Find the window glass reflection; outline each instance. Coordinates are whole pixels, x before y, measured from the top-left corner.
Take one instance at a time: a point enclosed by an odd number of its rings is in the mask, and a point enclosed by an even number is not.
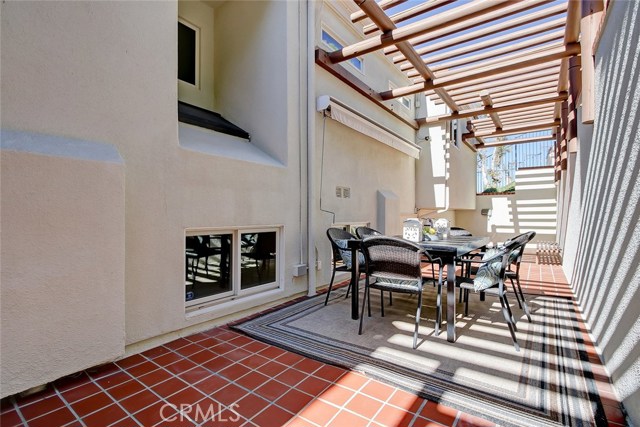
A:
[[[185,269],[186,277],[186,289],[185,300],[189,301],[232,291],[231,271],[232,259],[231,249],[232,245],[232,234],[207,234],[206,235],[186,236],[186,265]]]
[[[241,251],[242,255],[241,266],[241,289],[247,289],[276,281],[276,231],[268,232],[246,233],[241,234]]]

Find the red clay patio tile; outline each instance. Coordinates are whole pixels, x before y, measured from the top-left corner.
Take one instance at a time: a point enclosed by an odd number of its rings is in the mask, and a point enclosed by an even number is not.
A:
[[[71,403],[81,399],[83,399],[94,394],[102,391],[98,386],[92,383],[87,383],[82,385],[63,392],[61,393],[63,397],[67,402]]]
[[[174,350],[181,348],[190,344],[191,344],[191,341],[189,341],[183,338],[180,338],[175,340],[168,343],[164,344],[167,348]]]
[[[312,359],[304,358],[297,363],[293,366],[294,368],[310,374],[315,372],[320,369],[323,365],[322,363]]]
[[[112,405],[105,407],[98,411],[88,416],[83,418],[83,422],[89,427],[101,427],[106,426],[118,421],[127,416],[127,414],[117,405],[112,403]]]
[[[272,361],[265,364],[257,368],[258,371],[264,374],[269,376],[274,377],[288,369],[288,367],[284,365],[277,362]]]
[[[202,350],[189,356],[188,359],[195,363],[200,364],[201,364],[217,357],[217,355],[216,355],[210,351],[205,349],[200,349]]]
[[[321,426],[326,426],[338,411],[338,408],[323,402],[319,400],[315,400],[310,404],[299,414],[306,419]]]
[[[142,363],[148,360],[139,354],[135,354],[128,357],[115,362],[117,365],[123,369],[129,368]]]
[[[148,361],[142,363],[125,369],[127,372],[134,377],[138,377],[156,370],[159,368],[156,364]]]
[[[458,415],[458,411],[454,409],[448,407],[432,401],[427,401],[421,411],[419,415],[429,420],[435,421],[442,424],[447,425],[452,425]]]
[[[63,426],[77,419],[71,412],[68,408],[64,407],[37,418],[28,420],[28,425],[31,427],[40,427]]]
[[[66,406],[64,402],[56,395],[53,395],[24,406],[20,405],[20,410],[24,417],[28,420],[42,415],[52,411],[57,410]]]
[[[321,365],[323,366],[312,374],[315,376],[326,380],[332,382],[336,381],[348,372],[346,369],[330,365]]]
[[[248,419],[252,418],[268,406],[271,403],[261,397],[254,394],[248,394],[241,399],[237,401],[237,405],[234,406],[234,411]]]
[[[16,410],[14,408],[13,410],[5,411],[0,415],[0,425],[3,427],[14,427],[23,424]]]
[[[277,399],[285,393],[290,390],[290,387],[277,381],[273,380],[269,380],[268,377],[264,377],[268,379],[262,385],[255,389],[255,393],[256,393],[268,400],[273,401]]]
[[[138,377],[137,380],[149,387],[150,387],[158,383],[165,381],[173,376],[173,375],[166,371],[162,369],[157,370],[152,372]]]
[[[214,373],[217,373],[229,366],[233,364],[234,362],[227,358],[223,356],[219,356],[206,362],[202,363],[202,366]]]
[[[382,403],[374,399],[364,395],[360,394],[356,394],[345,406],[345,408],[353,412],[361,415],[369,419],[373,417],[383,405]]]
[[[141,353],[141,355],[142,355],[150,359],[154,359],[160,356],[170,352],[171,350],[163,346],[159,346],[148,350]]]
[[[146,407],[158,401],[159,401],[159,397],[153,393],[147,390],[144,390],[140,392],[120,401],[120,405],[130,413],[134,413],[141,410]]]
[[[187,371],[197,366],[196,364],[186,359],[181,360],[166,366],[164,368],[170,372],[175,374],[179,374]]]
[[[372,419],[380,425],[385,426],[404,427],[408,427],[414,417],[414,413],[395,407],[386,405],[381,408],[381,410],[375,415],[376,416]]]
[[[312,377],[308,377],[295,386],[298,389],[307,393],[314,395],[318,395],[332,384],[319,378]]]
[[[277,361],[288,366],[293,366],[299,362],[300,362],[306,359],[302,356],[292,352],[287,352],[277,357]]]
[[[272,346],[270,346],[260,352],[261,355],[270,359],[275,359],[281,356],[287,352],[285,350]]]
[[[334,404],[338,406],[343,406],[355,393],[351,390],[335,384],[328,388],[319,395],[319,398]]]
[[[283,409],[273,406],[267,408],[262,412],[252,419],[251,421],[261,427],[281,427],[285,425],[293,416],[293,414]]]
[[[234,384],[230,384],[225,387],[211,394],[211,397],[217,401],[227,406],[235,403],[247,394],[247,391],[241,388]]]
[[[352,372],[348,372],[335,383],[354,390],[358,390],[365,384],[369,381],[366,377],[358,373]]]
[[[71,404],[71,406],[76,413],[81,417],[83,417],[100,409],[108,406],[114,403],[113,399],[108,395],[102,392],[93,395],[84,399],[77,401]]]
[[[248,389],[253,390],[258,388],[262,386],[266,383],[270,381],[270,378],[255,371],[251,371],[245,375],[235,381],[237,384],[242,386]],[[288,389],[288,387],[284,386],[283,387]]]
[[[387,402],[398,407],[405,410],[412,412],[416,412],[419,408],[422,403],[423,403],[424,399],[403,390],[397,389]]]
[[[213,375],[204,379],[192,385],[192,386],[207,395],[209,395],[219,390],[225,386],[229,384],[229,381],[217,375]]]
[[[187,383],[191,384],[196,383],[202,380],[207,378],[213,374],[207,369],[198,366],[194,368],[182,373],[177,376]]]
[[[287,392],[279,399],[275,403],[280,406],[292,412],[293,413],[297,413],[303,409],[308,403],[314,400],[312,396],[294,389],[292,389]]]
[[[149,426],[153,426],[163,421],[162,415],[167,415],[171,413],[172,409],[162,402],[158,402],[142,410],[133,416],[145,427]]]
[[[106,389],[119,385],[132,379],[132,376],[127,373],[123,371],[119,371],[107,376],[105,376],[95,380],[97,384]]]
[[[165,398],[180,391],[188,386],[186,383],[177,378],[171,378],[171,379],[155,385],[151,388],[155,393],[164,398]]]
[[[162,367],[163,367],[178,361],[183,360],[183,358],[181,355],[171,352],[169,352],[157,357],[153,359],[153,362]]]
[[[293,386],[297,384],[304,379],[308,377],[307,375],[297,370],[293,369],[289,369],[274,377],[279,381],[291,386]]]
[[[330,422],[327,426],[334,427],[341,427],[345,426],[354,427],[365,427],[369,424],[369,419],[353,413],[343,410],[338,413],[336,417],[332,420]]]
[[[125,382],[109,389],[107,391],[113,398],[117,400],[121,400],[132,395],[137,393],[143,390],[144,386],[136,380],[130,380],[132,381]]]
[[[392,387],[382,383],[375,381],[371,381],[364,386],[360,391],[370,396],[380,400],[384,402],[394,393],[395,389]]]
[[[227,378],[233,380],[245,375],[251,371],[250,369],[239,363],[234,364],[229,366],[217,373]]]
[[[225,353],[224,356],[234,361],[240,361],[252,355],[252,353],[248,351],[241,348],[237,348]]]
[[[179,407],[186,405],[192,405],[204,399],[205,395],[197,389],[191,387],[187,387],[177,393],[176,393],[165,399],[169,402]]]
[[[269,359],[266,358],[262,356],[254,354],[252,354],[246,358],[241,361],[240,363],[250,368],[255,369],[269,362]]]

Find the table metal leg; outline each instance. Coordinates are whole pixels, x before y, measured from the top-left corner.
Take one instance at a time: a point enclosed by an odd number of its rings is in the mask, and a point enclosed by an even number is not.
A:
[[[359,319],[359,275],[360,277],[358,258],[358,251],[356,248],[352,248],[351,251],[352,266],[351,277],[351,287],[352,291],[351,308],[351,317],[354,321]]]
[[[456,309],[455,286],[455,259],[447,264],[447,341],[452,342],[456,342],[456,333],[455,329]]]

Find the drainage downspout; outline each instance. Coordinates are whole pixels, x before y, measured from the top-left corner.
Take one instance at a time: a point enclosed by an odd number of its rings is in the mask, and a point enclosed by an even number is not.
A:
[[[316,256],[314,232],[315,230],[315,208],[314,173],[315,169],[314,165],[315,129],[315,82],[314,78],[315,60],[315,11],[314,0],[307,0],[307,93],[307,184],[307,242],[308,246],[307,250],[308,260],[308,296],[312,296],[316,294]]]

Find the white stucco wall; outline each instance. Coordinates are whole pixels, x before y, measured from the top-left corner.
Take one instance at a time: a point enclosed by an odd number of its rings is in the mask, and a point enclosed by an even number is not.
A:
[[[612,378],[616,392],[624,404],[631,425],[640,425],[640,304],[638,296],[640,281],[639,257],[640,227],[638,222],[640,189],[638,153],[640,145],[640,93],[638,86],[640,55],[640,2],[612,1],[596,53],[596,114],[593,126],[579,128],[578,154],[569,157],[568,171],[572,179],[572,197],[562,207],[568,217],[563,265],[581,307],[583,316],[589,325],[606,367]]]
[[[41,174],[27,180],[18,179],[34,161],[34,156],[11,155],[12,168],[3,168],[3,230],[19,218],[21,210],[5,210],[5,181],[14,195],[48,190],[29,201],[29,212],[48,212],[54,199],[78,211],[65,220],[67,225],[75,219],[79,223],[72,241],[60,247],[56,257],[56,271],[83,270],[67,288],[79,289],[87,283],[86,270],[92,270],[75,256],[79,246],[113,230],[113,221],[124,222],[112,238],[124,239],[124,246],[92,262],[110,262],[115,270],[125,268],[119,283],[100,276],[98,294],[76,293],[74,299],[84,295],[90,302],[99,297],[103,308],[111,313],[100,326],[106,342],[95,342],[94,364],[117,356],[127,348],[139,349],[243,313],[260,306],[306,290],[306,277],[293,279],[292,266],[300,262],[304,236],[301,152],[300,92],[304,89],[304,75],[300,65],[299,26],[305,19],[296,2],[227,2],[216,8],[216,16],[232,19],[242,16],[243,30],[231,22],[216,25],[216,31],[231,31],[226,41],[242,50],[218,52],[239,64],[216,68],[216,102],[225,117],[251,132],[252,142],[229,143],[228,137],[202,130],[196,141],[178,136],[177,105],[177,4],[172,2],[43,2],[2,2],[2,128],[111,144],[123,159],[119,179],[101,180],[107,172],[94,172],[77,162],[68,167],[65,160],[48,161]],[[186,316],[184,296],[184,257],[185,229],[194,228],[278,227],[282,230],[280,288],[266,296],[247,298],[216,307],[198,316]],[[25,388],[87,367],[86,358],[70,357],[68,364],[58,364],[58,358],[17,360],[18,353],[6,353],[3,328],[3,387],[5,363],[32,367],[35,361],[42,367],[22,383]],[[77,329],[35,329],[34,334],[49,335],[41,343],[40,354],[66,354],[71,347],[65,337],[81,330]],[[54,176],[65,165],[64,177],[76,170],[75,180],[96,185],[97,192],[86,194],[60,186],[35,187],[35,180]],[[117,188],[124,193],[124,201],[110,203],[113,197],[96,204],[104,210],[78,208]],[[3,275],[34,260],[5,258],[3,233]],[[76,304],[55,304],[61,315],[75,319]],[[59,302],[58,287],[44,288],[41,298]],[[39,235],[23,234],[21,246],[39,246]],[[2,291],[11,290],[11,282],[3,280]],[[51,246],[59,235],[43,242]],[[118,335],[117,352],[111,334]]]
[[[2,270],[0,276],[1,326],[0,330],[2,354],[0,380],[2,397],[54,380],[60,377],[107,361],[124,354],[125,332],[124,299],[124,164],[114,146],[101,143],[13,131],[3,131],[1,135],[0,176],[2,184],[1,222],[2,236],[0,255]]]
[[[515,235],[530,231],[536,231],[536,237],[526,250],[534,249],[536,241],[556,241],[557,214],[556,189],[554,182],[554,168],[532,168],[530,169],[521,169],[516,172],[516,190],[515,194],[481,195],[476,195],[476,210],[460,210],[456,212],[456,219],[459,226],[469,230],[472,234],[490,236],[493,242],[503,242]],[[490,210],[490,215],[482,215],[483,208]]]
[[[450,143],[446,124],[439,125],[423,126],[419,132],[419,145],[423,148],[420,159],[416,163],[416,201],[417,207],[423,209],[442,210],[475,209],[476,159],[476,153],[464,144],[457,147]],[[428,137],[428,141],[424,139]]]

